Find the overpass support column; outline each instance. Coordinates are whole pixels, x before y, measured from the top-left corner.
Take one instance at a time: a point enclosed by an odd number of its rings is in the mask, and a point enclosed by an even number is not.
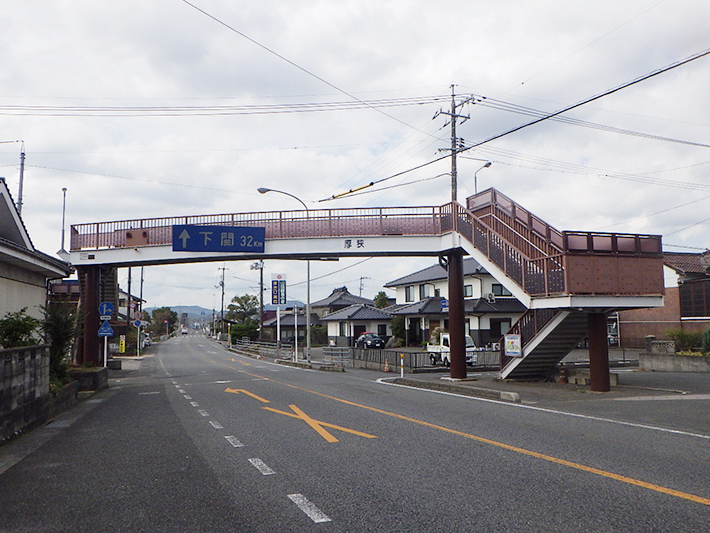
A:
[[[450,344],[450,378],[455,379],[465,379],[467,375],[466,365],[465,322],[463,254],[461,250],[453,250],[448,253],[449,326]]]
[[[100,273],[98,267],[80,267],[79,275],[84,274],[84,281],[81,296],[81,311],[83,314],[83,337],[82,348],[78,355],[78,364],[84,364],[88,363],[98,366],[100,361],[99,352],[99,345],[98,330],[100,326],[99,307],[99,295]]]
[[[608,350],[607,333],[607,317],[606,313],[590,313],[588,316],[588,326],[590,369],[591,390],[597,392],[610,392],[610,384]]]

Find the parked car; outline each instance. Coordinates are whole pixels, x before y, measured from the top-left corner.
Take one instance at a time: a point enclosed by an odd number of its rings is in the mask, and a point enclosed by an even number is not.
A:
[[[152,340],[149,334],[145,334],[144,341],[144,347],[147,347],[152,345]]]
[[[364,332],[357,338],[356,343],[356,347],[361,348],[369,349],[376,348],[383,348],[385,345],[384,339],[380,338],[378,334],[373,332]]]

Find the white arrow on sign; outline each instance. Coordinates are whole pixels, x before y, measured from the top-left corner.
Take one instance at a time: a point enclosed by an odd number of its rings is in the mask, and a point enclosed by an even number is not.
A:
[[[178,239],[182,240],[182,247],[185,248],[187,243],[187,241],[190,237],[189,233],[185,228],[178,237]]]

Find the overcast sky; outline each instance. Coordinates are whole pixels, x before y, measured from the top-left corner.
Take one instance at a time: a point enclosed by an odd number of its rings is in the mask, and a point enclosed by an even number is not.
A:
[[[282,189],[300,197],[311,208],[445,204],[451,197],[448,177],[449,161],[441,161],[379,184],[388,187],[414,181],[418,183],[326,202],[320,200],[435,160],[449,144],[449,129],[437,111],[448,108],[452,83],[461,99],[473,95],[487,99],[460,109],[471,118],[458,128],[468,146],[530,121],[530,117],[503,109],[526,107],[549,114],[709,49],[710,2],[703,0],[560,0],[438,1],[402,0],[260,1],[194,0],[193,4],[213,18],[181,0],[95,2],[91,0],[0,1],[4,22],[0,38],[0,141],[24,140],[26,159],[22,216],[37,249],[53,255],[61,245],[62,188],[67,187],[67,224],[166,216],[299,209],[297,201],[281,195],[258,195],[257,186]],[[561,115],[581,122],[546,121],[464,152],[459,160],[459,202],[473,192],[473,175],[486,160],[494,163],[478,173],[479,190],[493,186],[558,229],[662,234],[666,251],[700,251],[710,246],[710,129],[710,56],[706,56]],[[258,273],[249,269],[250,262],[145,268],[144,297],[150,305],[220,305],[219,268],[225,266],[226,298],[258,291]],[[345,285],[354,293],[372,298],[384,283],[434,263],[430,259],[362,259],[312,265],[312,300],[325,298],[334,287]],[[0,169],[17,201],[21,143],[0,143]],[[285,272],[291,285],[289,297],[305,300],[305,264],[268,261],[264,273]],[[373,109],[377,100],[389,106]]]

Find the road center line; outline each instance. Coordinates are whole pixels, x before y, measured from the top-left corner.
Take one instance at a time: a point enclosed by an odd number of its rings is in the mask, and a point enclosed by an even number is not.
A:
[[[332,520],[306,498],[301,494],[291,494],[287,497],[296,504],[313,522],[318,523],[329,522]]]
[[[698,503],[710,506],[710,499],[646,482],[570,461],[565,460],[489,439],[402,415],[329,395],[288,383],[271,379],[270,381],[298,390],[336,401],[344,404],[362,408],[369,411],[392,417],[455,435],[524,455],[534,457],[539,459],[626,483]]]

